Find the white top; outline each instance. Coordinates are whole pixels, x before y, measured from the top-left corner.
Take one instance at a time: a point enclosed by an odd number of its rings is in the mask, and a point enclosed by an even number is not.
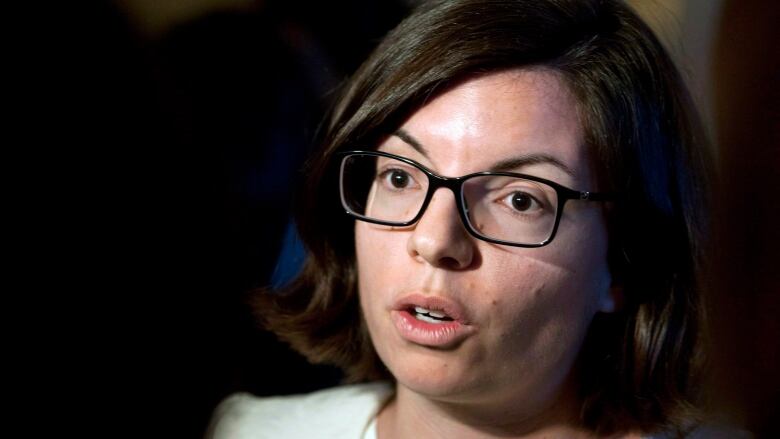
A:
[[[266,438],[297,439],[376,439],[376,415],[393,394],[394,388],[389,382],[372,383],[343,386],[321,390],[310,394],[262,398],[246,393],[235,394],[222,401],[215,411],[205,439],[262,439]],[[687,439],[737,438],[748,439],[753,437],[749,432],[726,426],[710,424],[699,427],[688,435]],[[668,439],[674,435],[664,433],[642,437],[646,439]]]
[[[304,395],[261,398],[245,393],[234,394],[226,399],[217,407],[206,435],[207,439],[313,438],[376,439],[376,415],[393,393],[392,384],[382,382],[365,384],[343,386],[327,389]]]

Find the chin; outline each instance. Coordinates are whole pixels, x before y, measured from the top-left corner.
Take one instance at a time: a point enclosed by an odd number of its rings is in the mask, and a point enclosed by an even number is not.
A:
[[[416,393],[433,398],[455,398],[468,394],[470,389],[482,387],[477,384],[474,376],[469,372],[470,368],[459,362],[457,357],[453,356],[448,359],[452,352],[438,352],[421,348],[424,352],[400,353],[402,358],[397,358],[385,363],[398,383]]]

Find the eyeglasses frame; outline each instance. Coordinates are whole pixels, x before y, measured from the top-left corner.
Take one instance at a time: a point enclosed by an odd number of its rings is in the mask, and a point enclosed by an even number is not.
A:
[[[340,152],[335,155],[342,157],[339,166],[339,190],[342,206],[348,215],[362,221],[382,225],[400,227],[408,227],[419,221],[426,210],[434,194],[438,189],[443,187],[452,191],[455,196],[457,209],[462,223],[469,234],[481,240],[496,244],[526,248],[538,248],[549,244],[554,238],[557,232],[564,207],[568,200],[593,201],[605,202],[616,200],[616,194],[604,192],[577,191],[550,180],[522,173],[485,171],[473,173],[458,177],[447,177],[439,175],[414,160],[393,154],[379,151],[353,150]],[[468,217],[468,210],[464,201],[463,185],[467,180],[481,176],[504,176],[521,178],[545,184],[553,188],[557,192],[558,203],[554,225],[550,237],[538,244],[524,244],[492,238],[483,235],[473,228]],[[343,190],[343,172],[345,161],[350,155],[363,155],[384,157],[398,160],[420,169],[428,177],[429,183],[425,198],[418,212],[413,219],[403,222],[382,221],[359,214],[351,210],[345,201]]]

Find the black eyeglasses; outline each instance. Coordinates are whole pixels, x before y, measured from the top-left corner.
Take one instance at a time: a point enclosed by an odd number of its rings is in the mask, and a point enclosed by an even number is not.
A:
[[[362,221],[389,226],[410,226],[420,219],[437,189],[445,186],[454,193],[461,220],[470,234],[487,242],[519,247],[539,247],[549,244],[555,236],[564,206],[568,200],[607,201],[614,199],[612,194],[577,191],[539,177],[509,172],[478,172],[459,177],[442,177],[413,160],[385,152],[351,151],[341,153],[340,176],[340,194],[342,204],[348,214]]]

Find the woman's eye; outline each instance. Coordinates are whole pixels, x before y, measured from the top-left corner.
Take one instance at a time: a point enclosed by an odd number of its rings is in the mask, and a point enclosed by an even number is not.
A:
[[[527,212],[539,209],[541,208],[541,204],[531,195],[526,192],[516,191],[508,195],[504,200],[513,210],[520,212]]]
[[[388,169],[381,173],[380,176],[386,186],[393,189],[404,189],[412,187],[414,184],[414,180],[408,172],[400,169]]]
[[[409,182],[409,175],[402,171],[395,170],[391,172],[389,178],[390,178],[390,182],[394,187],[399,188],[403,188],[407,186]]]

